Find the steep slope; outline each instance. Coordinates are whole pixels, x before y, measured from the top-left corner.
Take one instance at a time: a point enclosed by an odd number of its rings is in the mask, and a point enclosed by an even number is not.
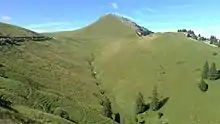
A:
[[[23,27],[20,27],[13,25],[8,24],[0,22],[0,36],[38,36],[39,34],[30,30],[22,28]]]
[[[215,81],[207,81],[209,88],[208,92],[204,93],[199,90],[198,85],[201,79],[202,68],[206,60],[210,63],[215,62],[219,69],[220,58],[219,60],[220,49],[212,47],[203,43],[188,39],[183,34],[175,33],[164,33],[160,34],[155,34],[136,41],[133,40],[120,43],[120,48],[116,53],[113,49],[115,48],[115,43],[110,43],[105,46],[99,51],[96,52],[96,60],[95,65],[99,71],[98,75],[108,93],[112,96],[111,100],[114,101],[114,108],[118,110],[121,115],[125,117],[129,117],[134,119],[135,101],[138,92],[142,93],[146,102],[149,103],[153,87],[156,85],[159,89],[160,99],[169,97],[168,101],[160,111],[164,114],[162,121],[167,121],[171,124],[199,123],[201,124],[216,123],[220,122],[219,116],[220,112],[215,110],[219,109],[220,100],[215,99],[219,97],[219,89],[220,87],[219,80]],[[145,121],[154,124],[158,123],[157,112],[153,112],[149,110],[145,114],[141,115]],[[219,55],[212,56],[214,51]]]
[[[136,31],[137,35],[141,36],[145,36],[153,33],[155,33],[151,31],[142,26],[139,25],[133,21],[127,18],[123,17],[119,17],[123,23],[129,26],[134,30]]]
[[[0,96],[7,100],[12,102],[12,108],[19,112],[18,113],[8,110],[0,113],[4,115],[0,117],[0,121],[14,123],[39,123],[68,124],[81,123],[85,124],[98,123],[112,123],[111,120],[101,115],[101,106],[97,98],[92,94],[99,94],[101,89],[97,87],[96,81],[94,79],[91,72],[91,68],[87,61],[91,58],[90,46],[87,41],[82,39],[64,38],[62,37],[61,39],[38,42],[33,41],[23,42],[19,45],[9,46],[11,45],[0,46]],[[18,36],[29,36],[38,35],[31,31],[9,25],[4,25],[1,31],[3,35]],[[2,102],[0,98],[0,111],[2,108]]]

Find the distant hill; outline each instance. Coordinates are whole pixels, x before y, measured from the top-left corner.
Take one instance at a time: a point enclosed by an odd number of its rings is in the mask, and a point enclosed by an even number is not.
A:
[[[29,37],[34,36],[39,36],[39,34],[33,31],[17,26],[13,25],[0,22],[0,36],[31,36]]]

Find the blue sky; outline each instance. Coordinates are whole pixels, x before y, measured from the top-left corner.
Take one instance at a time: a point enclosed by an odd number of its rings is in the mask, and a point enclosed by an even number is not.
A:
[[[1,0],[0,14],[0,21],[18,25],[35,31],[42,32],[49,32],[65,30],[73,30],[87,25],[91,23],[97,19],[102,15],[108,13],[116,13],[127,17],[133,20],[151,30],[156,31],[174,31],[180,28],[189,28],[194,30],[206,36],[213,34],[220,38],[220,18],[219,14],[220,10],[220,1],[218,0],[151,0],[134,0],[130,1],[126,0]]]

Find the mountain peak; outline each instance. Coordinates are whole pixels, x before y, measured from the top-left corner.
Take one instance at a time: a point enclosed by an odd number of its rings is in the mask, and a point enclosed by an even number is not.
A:
[[[136,37],[137,39],[137,35],[140,36],[145,36],[149,34],[153,33],[153,32],[139,25],[133,21],[125,17],[123,17],[118,14],[111,13],[107,13],[102,16],[96,21],[88,26],[85,27],[79,30],[78,30],[76,34],[90,37],[105,37],[122,38],[126,38],[131,37],[129,38]]]
[[[119,20],[124,24],[128,26],[134,30],[137,34],[137,35],[141,36],[145,36],[150,34],[153,33],[155,32],[153,32],[142,26],[141,26],[132,20],[124,16],[114,13],[108,13],[104,15],[100,18],[115,18]]]

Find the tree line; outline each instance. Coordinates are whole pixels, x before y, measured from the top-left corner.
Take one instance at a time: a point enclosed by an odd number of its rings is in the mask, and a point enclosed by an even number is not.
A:
[[[194,32],[195,31],[183,29],[179,29],[178,31],[177,29],[177,32],[181,32],[186,33],[187,38],[188,37],[192,37],[190,38],[201,41],[205,41],[209,40],[211,42],[209,43],[217,46],[220,47],[220,38],[219,40],[216,36],[212,35],[211,34],[210,38],[207,38],[203,36],[201,36],[201,34],[196,35]]]
[[[149,103],[146,103],[145,99],[144,101],[144,97],[141,92],[139,92],[136,98],[135,103],[135,114],[138,115],[145,112],[149,110],[156,112],[162,108],[168,101],[169,99],[169,97],[168,97],[161,99],[160,99],[158,90],[157,86],[154,86],[152,92],[151,96],[148,98],[150,99]],[[113,114],[111,103],[110,99],[106,97],[104,101],[103,102],[102,107],[103,105],[102,111],[103,115],[109,118],[113,119],[118,123],[120,123],[120,115],[119,113]],[[163,115],[163,113],[159,112],[158,113],[158,118],[160,119]],[[137,118],[135,118],[136,122],[138,122]],[[114,114],[114,118],[113,116]]]
[[[202,77],[200,82],[199,85],[199,89],[204,92],[206,92],[208,89],[208,83],[207,85],[206,80],[210,80],[213,81],[219,79],[220,75],[220,73],[218,69],[216,68],[216,64],[213,62],[211,65],[211,67],[209,67],[208,61],[206,61],[203,67],[202,73]]]

